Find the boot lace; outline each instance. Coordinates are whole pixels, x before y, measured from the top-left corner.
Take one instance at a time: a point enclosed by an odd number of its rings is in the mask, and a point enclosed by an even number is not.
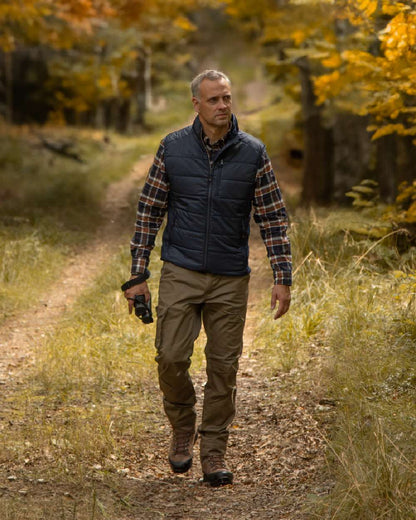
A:
[[[189,454],[189,447],[191,440],[195,433],[192,432],[173,432],[173,449],[174,453],[179,454]]]
[[[217,471],[217,470],[226,468],[225,460],[223,455],[212,455],[208,457],[207,461],[209,469],[209,473]]]

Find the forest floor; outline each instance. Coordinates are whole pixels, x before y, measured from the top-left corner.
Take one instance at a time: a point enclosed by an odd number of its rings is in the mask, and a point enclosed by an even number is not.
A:
[[[0,468],[0,509],[3,500],[16,500],[23,505],[34,500],[51,504],[65,502],[59,515],[55,512],[38,518],[105,519],[120,520],[160,518],[190,520],[261,519],[296,520],[311,518],[306,507],[312,497],[328,493],[332,484],[326,473],[324,438],[322,434],[333,413],[330,406],[325,406],[325,392],[319,385],[320,358],[313,354],[306,364],[287,373],[282,371],[271,375],[256,349],[254,332],[258,318],[257,309],[265,303],[259,299],[270,284],[270,272],[263,268],[265,249],[256,231],[251,240],[251,265],[253,270],[245,339],[245,351],[241,360],[238,384],[238,412],[231,430],[227,460],[235,476],[235,485],[213,490],[200,482],[201,473],[197,446],[194,467],[184,476],[172,475],[167,464],[167,453],[170,437],[170,429],[162,412],[160,395],[155,379],[147,389],[154,413],[148,415],[144,432],[140,439],[141,445],[124,454],[127,469],[124,474],[115,475],[116,485],[98,479],[93,485],[102,506],[82,512],[82,504],[87,502],[83,491],[52,482],[32,482],[25,478],[25,466],[19,467],[14,460]],[[13,401],[14,393],[26,385],[37,351],[59,321],[71,308],[82,291],[92,290],[91,281],[120,246],[126,231],[126,202],[146,174],[151,158],[147,156],[139,162],[127,178],[110,186],[102,211],[104,225],[89,246],[72,257],[54,285],[43,296],[41,304],[14,316],[4,323],[0,330],[0,374],[2,410],[0,422],[8,422],[5,412]],[[200,407],[204,376],[202,372],[194,376]],[[68,503],[72,500],[81,505],[68,517]],[[0,518],[15,518],[11,515],[4,517],[0,512]]]

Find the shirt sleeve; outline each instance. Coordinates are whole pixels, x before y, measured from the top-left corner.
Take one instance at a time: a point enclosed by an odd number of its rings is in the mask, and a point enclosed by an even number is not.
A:
[[[162,141],[156,154],[152,165],[149,171],[142,191],[138,202],[135,231],[134,235],[130,243],[132,260],[131,274],[135,275],[143,273],[148,266],[149,262],[150,254],[154,246],[156,236],[163,221],[167,208],[169,189],[169,184],[165,169],[164,156],[164,145]]]
[[[288,219],[286,210],[278,184],[269,158],[264,148],[263,153],[256,177],[256,185],[253,205],[254,207],[254,219],[259,226],[261,235],[264,242],[273,272],[275,284],[292,285],[292,263],[290,242],[287,235],[288,223]]]

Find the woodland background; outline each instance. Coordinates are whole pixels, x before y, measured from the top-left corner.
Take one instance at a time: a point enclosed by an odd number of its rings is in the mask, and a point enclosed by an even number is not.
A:
[[[146,112],[158,102],[162,103],[177,80],[186,81],[200,70],[201,60],[213,53],[227,55],[227,43],[218,51],[218,35],[232,30],[235,38],[250,42],[252,54],[257,52],[270,79],[280,86],[280,98],[289,97],[299,105],[292,131],[304,160],[302,202],[323,204],[345,201],[345,194],[351,186],[365,178],[371,178],[378,182],[381,199],[390,202],[394,201],[399,183],[413,180],[415,175],[415,75],[414,69],[416,21],[412,2],[364,0],[347,1],[231,0],[220,2],[213,0],[158,1],[128,0],[76,0],[70,1],[22,0],[18,2],[2,2],[0,9],[1,38],[0,43],[0,104],[4,120],[10,123],[86,125],[97,128],[112,128],[120,132],[130,132],[135,128],[144,126]]]
[[[0,349],[0,518],[10,520],[174,519],[263,519],[410,520],[416,518],[416,274],[416,2],[407,0],[0,0]],[[162,135],[193,120],[188,82],[204,68],[222,68],[232,79],[235,112],[242,128],[265,141],[289,209],[295,274],[291,312],[275,325],[268,314],[269,270],[262,245],[253,237],[251,262],[256,290],[252,292],[241,380],[244,418],[235,426],[238,440],[231,447],[237,476],[235,487],[214,495],[191,480],[177,480],[166,473],[165,452],[168,435],[161,413],[153,360],[153,325],[141,330],[127,314],[118,288],[128,275],[128,243],[133,227],[137,190]],[[152,257],[152,290],[156,299],[159,241]],[[193,370],[198,382],[203,364],[202,346],[198,343]]]

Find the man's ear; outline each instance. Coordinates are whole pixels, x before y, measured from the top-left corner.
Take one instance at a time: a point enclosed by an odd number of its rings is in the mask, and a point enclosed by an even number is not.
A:
[[[199,109],[199,101],[196,97],[192,97],[192,101],[194,108],[194,109],[197,113]]]

